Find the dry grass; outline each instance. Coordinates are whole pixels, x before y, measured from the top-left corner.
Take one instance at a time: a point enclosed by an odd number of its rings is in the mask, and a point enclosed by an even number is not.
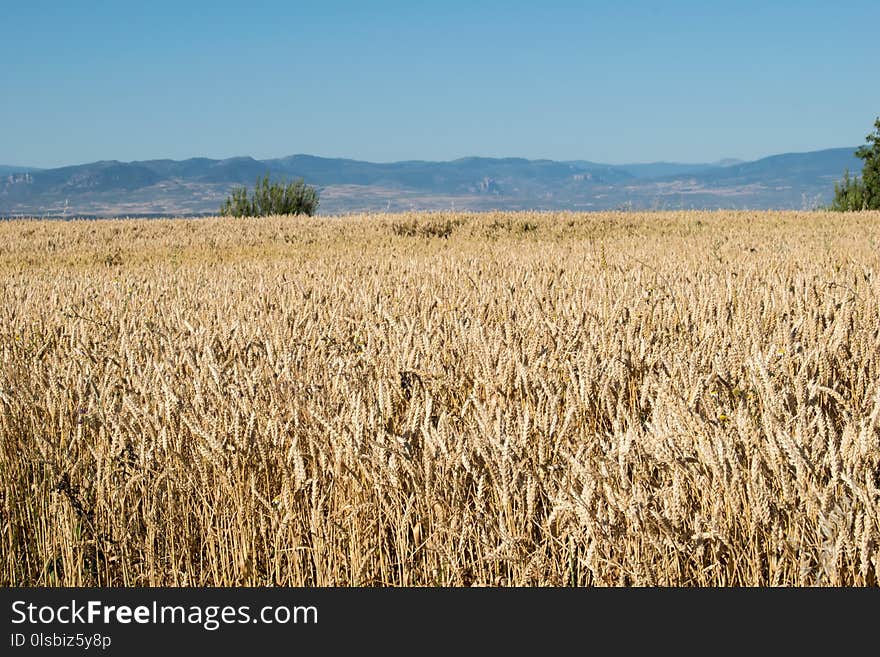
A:
[[[814,585],[877,586],[880,569],[880,213],[725,213],[447,214],[177,221],[0,222],[0,582],[5,585]]]

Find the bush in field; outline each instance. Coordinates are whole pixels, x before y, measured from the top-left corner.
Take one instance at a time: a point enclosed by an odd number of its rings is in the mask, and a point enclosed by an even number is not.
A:
[[[835,184],[835,196],[830,207],[831,210],[842,211],[853,211],[869,209],[880,209],[880,117],[875,120],[875,131],[866,137],[868,144],[856,150],[855,155],[865,161],[861,177],[851,177],[846,170],[843,181]]]
[[[270,182],[268,174],[261,179],[257,180],[254,191],[249,198],[247,188],[241,187],[235,188],[221,207],[220,214],[224,216],[234,216],[238,217],[300,214],[313,215],[318,207],[319,201],[317,191],[313,187],[306,185],[302,179],[289,183]]]

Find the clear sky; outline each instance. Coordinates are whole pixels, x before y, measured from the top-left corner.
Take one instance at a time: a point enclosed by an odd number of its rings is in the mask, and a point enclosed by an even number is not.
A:
[[[432,2],[167,2],[1,0],[0,13],[0,163],[46,167],[108,159],[124,160],[251,155],[261,159],[299,153],[385,162],[404,159],[446,160],[470,155],[589,160],[612,163],[658,161],[698,162],[730,157],[753,159],[769,154],[863,144],[880,112],[880,1],[829,1],[649,2],[486,2],[447,0]]]

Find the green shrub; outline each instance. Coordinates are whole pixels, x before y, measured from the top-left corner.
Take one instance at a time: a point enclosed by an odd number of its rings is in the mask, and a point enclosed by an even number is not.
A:
[[[249,198],[246,186],[234,188],[219,211],[222,216],[233,216],[237,217],[305,214],[310,216],[314,214],[319,204],[317,191],[313,187],[306,185],[302,178],[291,183],[277,182],[270,182],[268,175],[257,181],[253,192]]]
[[[866,137],[868,143],[856,150],[855,155],[864,161],[862,175],[850,178],[848,170],[842,182],[835,184],[835,195],[829,209],[840,211],[874,210],[880,208],[880,118],[876,118],[875,125],[875,131]]]
[[[829,209],[835,211],[855,211],[866,209],[865,186],[863,181],[859,176],[851,177],[848,170],[846,170],[842,181],[834,185],[835,194]]]

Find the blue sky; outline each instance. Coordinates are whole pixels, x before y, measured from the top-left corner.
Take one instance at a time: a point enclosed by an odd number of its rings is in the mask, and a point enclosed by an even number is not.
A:
[[[880,112],[880,2],[573,2],[248,2],[4,2],[0,6],[0,163],[49,167],[105,159],[123,160],[250,155],[261,159],[299,153],[380,161],[408,159],[446,160],[469,155],[591,160],[600,162],[711,161],[724,157],[751,159],[775,153],[861,145]]]

